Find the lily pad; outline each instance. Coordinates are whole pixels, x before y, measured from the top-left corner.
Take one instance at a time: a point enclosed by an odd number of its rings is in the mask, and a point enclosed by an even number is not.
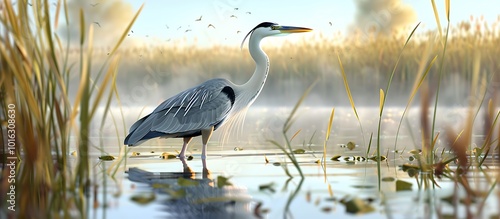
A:
[[[356,146],[354,142],[351,141],[346,144],[348,145],[346,145],[349,150],[353,150]]]
[[[406,182],[407,181],[397,180],[396,183],[396,191],[411,191],[412,189],[412,183]]]
[[[371,212],[375,210],[374,207],[367,203],[363,200],[359,198],[355,198],[345,201],[340,202],[345,205],[346,209],[346,212],[354,214],[360,214],[367,213]]]
[[[150,203],[156,199],[156,197],[154,193],[150,193],[152,194],[141,194],[135,195],[131,197],[131,201],[132,201],[139,204],[144,205]]]

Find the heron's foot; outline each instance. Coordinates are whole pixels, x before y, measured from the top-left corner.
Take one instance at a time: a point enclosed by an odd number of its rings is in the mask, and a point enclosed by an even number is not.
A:
[[[206,168],[203,168],[202,174],[203,176],[203,178],[211,178],[211,171]]]
[[[183,175],[187,176],[191,176],[195,174],[195,173],[189,166],[185,166],[183,170]]]

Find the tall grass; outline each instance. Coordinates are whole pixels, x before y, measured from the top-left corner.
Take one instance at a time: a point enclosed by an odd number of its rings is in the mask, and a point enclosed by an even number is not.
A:
[[[10,104],[15,105],[16,145],[16,151],[18,158],[16,180],[16,212],[11,216],[19,218],[71,218],[76,216],[86,219],[89,206],[88,199],[90,189],[89,148],[92,144],[89,140],[90,122],[92,121],[97,108],[104,101],[108,107],[114,90],[119,57],[113,53],[123,40],[140,11],[136,15],[117,43],[114,50],[102,63],[102,69],[96,75],[91,69],[94,53],[92,43],[93,30],[91,25],[87,34],[85,31],[89,25],[84,22],[84,12],[80,9],[80,31],[79,58],[75,60],[70,59],[71,47],[68,40],[66,44],[56,32],[60,16],[65,16],[66,26],[73,25],[69,23],[67,1],[57,1],[55,14],[51,14],[52,1],[45,0],[25,1],[18,1],[15,7],[10,0],[4,0],[0,19],[2,31],[0,38],[0,64],[2,73],[0,77],[1,98],[0,102],[2,113],[0,118],[2,131],[6,129],[4,124]],[[69,149],[71,135],[77,135],[78,160],[76,166],[70,165]],[[78,91],[73,102],[69,98],[69,80],[76,76],[79,80]],[[7,178],[2,178],[2,184],[6,184]]]

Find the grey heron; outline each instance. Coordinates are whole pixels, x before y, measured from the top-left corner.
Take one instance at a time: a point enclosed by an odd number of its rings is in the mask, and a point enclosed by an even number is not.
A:
[[[204,173],[208,172],[206,161],[206,154],[207,144],[213,132],[222,125],[231,117],[243,111],[252,104],[260,93],[266,80],[269,70],[269,61],[268,57],[260,47],[260,42],[264,37],[293,33],[308,32],[312,30],[308,28],[288,26],[281,26],[275,23],[269,22],[263,22],[254,27],[245,37],[242,42],[240,47],[243,47],[244,42],[249,36],[249,51],[251,56],[255,62],[256,67],[254,72],[250,79],[245,83],[241,85],[237,85],[226,79],[220,78],[212,79],[192,88],[186,90],[166,100],[162,103],[151,113],[145,116],[133,124],[130,128],[129,134],[124,141],[124,145],[135,146],[146,140],[159,137],[164,138],[183,138],[183,145],[178,157],[183,163],[185,171],[187,167],[185,160],[185,152],[192,138],[198,136],[202,135],[202,149],[201,156]]]

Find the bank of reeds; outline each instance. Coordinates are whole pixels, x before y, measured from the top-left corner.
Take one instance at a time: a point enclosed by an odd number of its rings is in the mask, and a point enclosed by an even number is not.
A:
[[[347,79],[351,86],[352,95],[358,96],[357,105],[378,104],[374,95],[363,100],[359,97],[385,86],[393,69],[401,49],[401,42],[405,41],[404,37],[388,37],[367,33],[362,33],[347,36],[337,35],[341,39],[333,41],[331,36],[324,36],[318,33],[314,33],[298,42],[286,42],[281,46],[264,48],[271,59],[271,75],[268,79],[269,86],[264,87],[264,93],[293,93],[297,98],[302,93],[297,89],[290,89],[301,85],[304,89],[317,78],[322,79],[313,92],[325,98],[332,98],[337,102],[349,103],[344,90],[338,61],[336,59],[337,53],[341,55],[343,67],[348,70]],[[199,82],[215,77],[229,77],[236,82],[243,83],[248,79],[254,66],[246,51],[236,47],[219,46],[205,47],[190,46],[182,47],[173,40],[164,44],[147,47],[122,48],[124,72],[118,80],[119,84],[124,86],[124,94],[146,75],[151,75],[168,85],[168,83],[182,77],[193,78]],[[474,57],[480,56],[479,65],[486,74],[500,71],[500,65],[496,60],[499,54],[500,35],[499,20],[489,25],[479,18],[450,25],[446,58],[444,65],[433,65],[429,70],[429,79],[435,87],[439,68],[443,68],[442,73],[443,93],[448,96],[439,100],[443,103],[453,104],[467,96],[471,86]],[[441,54],[443,41],[438,31],[426,31],[420,27],[406,47],[402,55],[391,87],[394,93],[403,94],[389,99],[389,104],[397,103],[401,105],[407,102],[404,97],[410,94],[419,68],[428,63],[429,54]],[[108,50],[100,48],[95,57],[106,57]],[[493,79],[496,85],[500,84],[498,77]]]
[[[56,33],[61,19],[66,21],[64,25],[76,25],[69,22],[67,1],[56,1],[56,10],[52,15],[53,0],[18,1],[15,5],[9,0],[4,0],[1,5],[0,18],[0,70],[0,105],[2,110],[0,116],[2,134],[6,133],[12,126],[6,126],[14,123],[13,135],[7,135],[7,138],[15,140],[15,145],[10,149],[4,144],[2,156],[4,173],[12,171],[6,164],[14,161],[16,165],[13,182],[5,173],[1,179],[1,200],[7,200],[3,195],[13,189],[15,193],[15,211],[8,210],[9,205],[2,201],[1,217],[18,218],[87,218],[89,208],[91,160],[88,149],[96,144],[89,141],[90,124],[98,108],[103,104],[107,109],[116,91],[115,81],[118,68],[118,56],[114,53],[120,45],[138,14],[134,18],[108,56],[100,63],[103,67],[97,72],[93,72],[91,67],[94,63],[93,38],[93,27],[85,21],[84,11],[80,9],[79,24],[80,30],[79,45],[70,45],[68,40]],[[78,78],[77,92],[73,99],[69,99],[70,78]],[[76,160],[70,156],[69,148],[75,145],[71,145],[70,136],[76,136]],[[78,48],[78,59],[69,59],[71,47]],[[0,141],[7,142],[6,135],[2,135]],[[10,155],[12,149],[16,153]]]

